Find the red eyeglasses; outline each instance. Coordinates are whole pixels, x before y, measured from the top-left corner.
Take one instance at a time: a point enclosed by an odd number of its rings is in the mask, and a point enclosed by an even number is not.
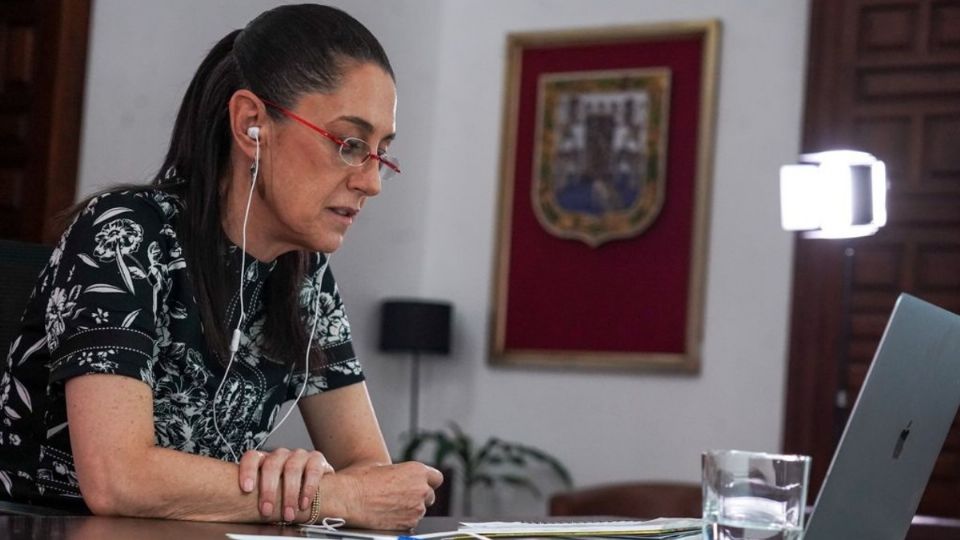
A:
[[[349,166],[358,167],[366,163],[371,159],[379,161],[379,167],[382,179],[388,179],[401,173],[397,159],[384,153],[373,153],[369,144],[364,140],[354,137],[340,138],[319,127],[307,120],[277,104],[261,98],[265,104],[277,110],[289,118],[318,133],[339,146],[338,152],[342,161]]]

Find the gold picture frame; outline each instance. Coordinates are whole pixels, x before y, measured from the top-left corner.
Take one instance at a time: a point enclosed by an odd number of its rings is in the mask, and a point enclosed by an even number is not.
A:
[[[663,24],[508,34],[501,152],[499,211],[490,339],[490,362],[497,365],[534,365],[699,372],[702,335],[709,193],[711,181],[720,23],[715,20]]]

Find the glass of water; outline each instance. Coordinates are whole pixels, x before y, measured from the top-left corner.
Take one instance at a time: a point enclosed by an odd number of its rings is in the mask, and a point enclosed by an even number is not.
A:
[[[783,455],[732,450],[713,450],[702,453],[702,464],[704,540],[798,540],[803,529],[810,462],[810,457],[798,455]]]

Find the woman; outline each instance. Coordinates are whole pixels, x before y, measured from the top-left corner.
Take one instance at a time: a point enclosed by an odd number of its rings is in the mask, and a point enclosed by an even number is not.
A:
[[[386,529],[412,528],[432,501],[441,473],[420,463],[391,464],[350,340],[350,328],[327,260],[368,198],[379,194],[382,174],[400,172],[387,150],[394,137],[396,94],[392,68],[378,41],[359,22],[339,10],[314,4],[274,8],[218,42],[199,67],[183,99],[166,159],[152,186],[110,191],[84,203],[42,272],[0,380],[0,497],[102,514],[200,520],[309,522],[337,516],[353,526]],[[281,402],[296,398],[316,450],[258,450],[276,424]]]

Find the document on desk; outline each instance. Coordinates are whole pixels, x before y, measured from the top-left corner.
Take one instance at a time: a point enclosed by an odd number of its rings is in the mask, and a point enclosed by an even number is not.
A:
[[[458,533],[473,533],[489,537],[543,537],[558,536],[562,537],[625,538],[673,538],[677,535],[685,535],[701,532],[703,522],[699,519],[685,518],[659,518],[653,520],[637,521],[615,520],[611,521],[511,522],[469,522],[461,523]]]
[[[569,538],[577,540],[597,539],[648,540],[663,540],[680,538],[699,533],[702,527],[702,520],[689,518],[659,518],[654,520],[636,521],[619,520],[607,521],[496,522],[462,522],[457,530],[415,535],[396,535],[338,529],[334,530],[320,526],[303,526],[299,529],[304,536],[332,540],[434,540],[441,539],[450,540],[475,539],[479,537],[498,538]],[[232,540],[278,540],[291,537],[236,534],[226,534]]]
[[[456,531],[450,531],[439,533],[433,533],[414,536],[377,533],[372,531],[358,530],[332,529],[318,525],[301,525],[299,531],[301,536],[326,540],[426,540],[453,537],[457,535]],[[225,535],[232,540],[289,540],[292,536],[254,535],[229,533]]]
[[[338,530],[334,531],[326,530],[315,530],[310,528],[310,526],[301,526],[300,531],[302,536],[305,537],[334,540],[420,540],[415,537],[381,534],[364,531],[358,531]],[[237,534],[229,534],[225,535],[232,540],[289,540],[292,536],[280,536]]]

